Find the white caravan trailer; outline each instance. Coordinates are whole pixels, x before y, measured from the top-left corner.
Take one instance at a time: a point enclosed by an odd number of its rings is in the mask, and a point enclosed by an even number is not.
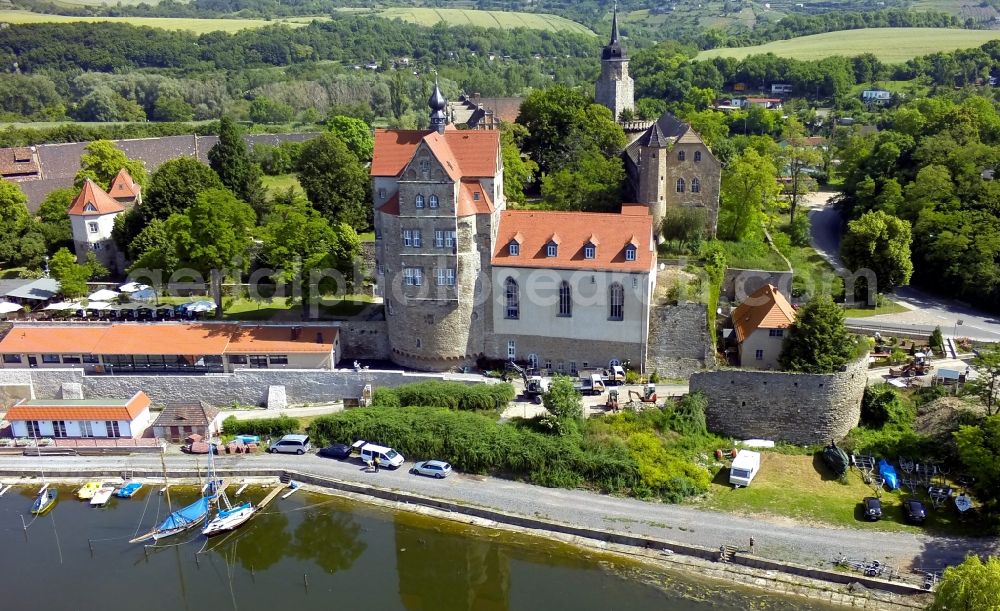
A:
[[[737,487],[745,487],[749,485],[760,469],[760,453],[747,450],[739,450],[736,457],[733,460],[730,472],[730,483]]]

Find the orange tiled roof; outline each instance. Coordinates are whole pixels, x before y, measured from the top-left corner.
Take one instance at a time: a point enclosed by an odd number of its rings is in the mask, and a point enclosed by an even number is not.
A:
[[[604,213],[536,211],[505,211],[501,213],[497,238],[497,248],[492,258],[492,264],[496,266],[567,269],[594,269],[618,271],[650,271],[653,266],[652,236],[653,220],[651,216]],[[594,259],[584,259],[584,245],[591,239],[599,240]],[[638,239],[635,261],[625,260],[625,249],[632,239]],[[546,246],[557,234],[558,245],[556,257],[547,257]],[[519,255],[509,255],[509,243],[516,236],[520,238]]]
[[[783,329],[788,327],[795,321],[795,311],[781,292],[773,285],[768,284],[759,288],[749,296],[733,311],[732,318],[738,343],[742,343],[751,334],[758,329]]]
[[[494,209],[488,193],[478,181],[462,181],[459,191],[458,203],[456,213],[458,217],[480,214],[487,214],[492,213]]]
[[[372,176],[398,176],[411,159],[421,141],[427,141],[435,155],[445,165],[447,160],[455,164],[453,180],[463,177],[490,177],[496,175],[499,152],[499,132],[495,130],[474,131],[466,130],[446,130],[444,134],[439,134],[435,131],[393,130],[375,130],[373,159],[370,172]]]
[[[5,417],[8,421],[23,420],[120,420],[133,421],[151,405],[151,400],[144,392],[140,391],[127,401],[103,400],[34,400],[21,402],[8,410]]]
[[[68,211],[68,215],[100,215],[121,212],[126,208],[92,181],[87,179],[78,195],[73,201]]]
[[[300,328],[296,333],[292,327],[242,327],[232,334],[226,353],[255,353],[264,354],[306,352],[330,352],[338,332],[337,327],[320,327],[310,326]]]
[[[132,199],[136,198],[140,190],[140,186],[136,185],[129,173],[123,167],[109,185],[108,194],[115,198],[128,198]]]
[[[57,325],[40,327],[16,326],[0,341],[0,354],[86,354],[109,355],[219,355],[231,352],[253,352],[252,345],[263,346],[258,352],[266,353],[289,352],[326,352],[331,350],[337,335],[337,328],[303,326],[299,340],[291,340],[290,327],[244,326],[232,324],[121,323],[97,326]],[[316,341],[316,332],[323,332],[323,343]],[[278,340],[279,336],[288,340]]]

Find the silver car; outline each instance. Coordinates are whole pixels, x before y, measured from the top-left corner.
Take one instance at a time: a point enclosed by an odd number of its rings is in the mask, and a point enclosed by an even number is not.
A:
[[[452,471],[451,465],[445,462],[437,460],[430,460],[416,463],[410,471],[413,474],[423,475],[433,477],[438,479],[442,479],[448,476]]]
[[[283,436],[279,441],[271,443],[269,450],[270,453],[292,453],[301,455],[310,450],[310,440],[307,435],[293,434]]]

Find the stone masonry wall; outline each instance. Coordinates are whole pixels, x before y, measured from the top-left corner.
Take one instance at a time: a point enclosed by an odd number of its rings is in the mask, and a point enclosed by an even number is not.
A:
[[[845,371],[832,374],[808,374],[730,369],[695,373],[690,379],[690,392],[702,392],[708,399],[706,418],[710,431],[740,439],[760,438],[802,444],[828,443],[832,439],[840,440],[859,423],[861,401],[867,381],[866,361],[862,359],[849,365]]]
[[[755,270],[728,268],[725,273],[721,289],[721,294],[734,304],[739,304],[748,296],[765,284],[771,284],[777,287],[786,298],[791,299],[793,271]]]
[[[386,321],[347,321],[339,323],[342,357],[342,364],[348,367],[353,359],[385,360],[389,358],[390,351]]]
[[[399,371],[365,370],[358,372],[350,370],[325,371],[248,369],[229,374],[194,376],[146,376],[136,375],[114,376],[85,376],[79,369],[36,369],[29,371],[34,398],[60,398],[63,384],[76,382],[82,386],[84,397],[127,399],[141,390],[150,396],[155,405],[202,400],[221,407],[235,402],[251,405],[266,405],[270,386],[284,386],[289,405],[323,402],[359,397],[364,386],[370,383],[376,388],[433,380],[454,379],[458,381],[472,381],[438,374],[415,374]],[[25,371],[0,370],[0,385],[22,383]]]
[[[647,372],[656,371],[659,375],[672,378],[687,378],[713,362],[712,346],[708,336],[707,325],[707,310],[704,304],[687,303],[675,305],[653,305],[650,314],[646,368]]]

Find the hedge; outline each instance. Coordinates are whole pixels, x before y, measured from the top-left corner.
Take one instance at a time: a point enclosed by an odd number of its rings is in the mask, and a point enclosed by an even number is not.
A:
[[[239,420],[234,416],[230,416],[223,421],[222,432],[228,435],[236,435],[240,434],[257,435],[263,437],[278,437],[300,430],[300,423],[298,419],[283,415],[276,418],[270,418]]]
[[[482,414],[427,407],[374,407],[343,412],[317,418],[307,430],[316,444],[323,445],[336,442],[349,443],[362,439],[393,447],[411,460],[432,459],[446,460],[463,472],[496,475],[519,478],[548,487],[574,487],[587,485],[605,492],[628,492],[642,487],[638,465],[629,455],[626,448],[615,444],[591,444],[585,449],[578,436],[553,436],[498,422],[493,418]]]
[[[455,382],[428,381],[419,383],[402,385],[397,387],[376,389],[373,398],[373,405],[381,407],[432,406],[468,411],[477,411],[501,409],[514,399],[515,393],[512,385],[508,383],[490,384],[476,384],[472,385]]]

